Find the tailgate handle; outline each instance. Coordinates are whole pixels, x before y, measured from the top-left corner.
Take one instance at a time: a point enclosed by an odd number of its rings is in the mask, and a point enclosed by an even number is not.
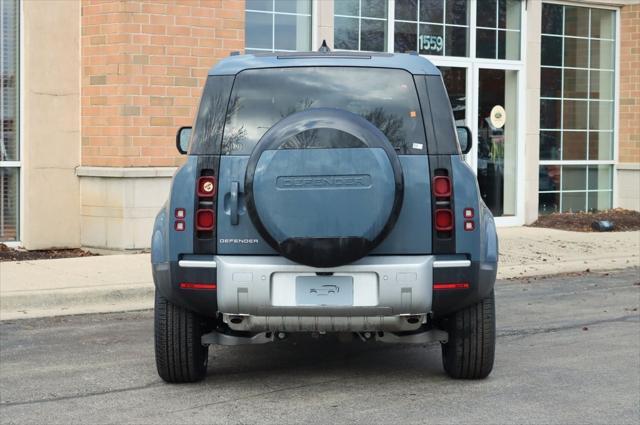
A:
[[[235,181],[231,181],[230,204],[230,217],[232,225],[238,225],[239,221],[238,206],[238,202],[239,182]]]

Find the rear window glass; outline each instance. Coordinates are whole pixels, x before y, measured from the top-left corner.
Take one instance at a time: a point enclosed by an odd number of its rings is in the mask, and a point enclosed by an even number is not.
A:
[[[234,76],[212,76],[207,79],[196,118],[190,144],[189,153],[197,155],[211,155],[219,153],[220,142],[222,138],[225,116],[232,86],[234,80]]]
[[[280,120],[294,113],[311,108],[327,107],[344,109],[362,116],[380,129],[400,154],[427,154],[423,122],[413,77],[410,73],[402,70],[373,68],[307,67],[292,68],[260,69],[243,71],[237,75],[231,95],[224,132],[221,154],[249,154],[265,132]]]

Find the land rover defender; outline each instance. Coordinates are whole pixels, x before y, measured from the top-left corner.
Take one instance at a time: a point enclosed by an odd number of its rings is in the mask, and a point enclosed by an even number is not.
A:
[[[187,158],[172,180],[169,197],[156,218],[152,239],[152,268],[156,289],[155,312],[155,348],[158,373],[167,382],[193,382],[206,376],[209,345],[259,344],[277,341],[292,333],[341,333],[361,340],[395,343],[441,343],[445,373],[454,378],[478,379],[486,377],[493,368],[495,340],[494,286],[498,259],[498,242],[493,217],[479,195],[476,177],[463,158],[471,147],[471,132],[465,127],[456,128],[450,104],[439,69],[418,55],[339,52],[324,52],[233,55],[210,69],[193,128],[180,128],[176,138],[177,147]]]

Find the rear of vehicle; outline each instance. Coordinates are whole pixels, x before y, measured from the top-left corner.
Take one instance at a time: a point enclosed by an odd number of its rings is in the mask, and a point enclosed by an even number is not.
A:
[[[492,216],[480,199],[474,174],[461,156],[449,103],[439,72],[427,60],[411,55],[297,54],[281,56],[242,56],[226,59],[211,71],[204,90],[186,163],[174,177],[170,198],[156,219],[151,250],[156,293],[156,353],[159,374],[170,383],[200,379],[206,372],[207,344],[249,344],[269,342],[293,332],[347,332],[385,342],[442,342],[444,367],[452,377],[483,378],[491,372],[495,339],[493,292],[497,263],[497,241]]]

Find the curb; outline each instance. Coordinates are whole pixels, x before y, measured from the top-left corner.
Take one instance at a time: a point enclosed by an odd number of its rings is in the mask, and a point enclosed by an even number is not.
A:
[[[94,313],[105,313],[138,310],[153,308],[155,286],[151,286],[126,287],[78,288],[44,291],[23,291],[5,294],[0,299],[0,321],[31,318]]]

